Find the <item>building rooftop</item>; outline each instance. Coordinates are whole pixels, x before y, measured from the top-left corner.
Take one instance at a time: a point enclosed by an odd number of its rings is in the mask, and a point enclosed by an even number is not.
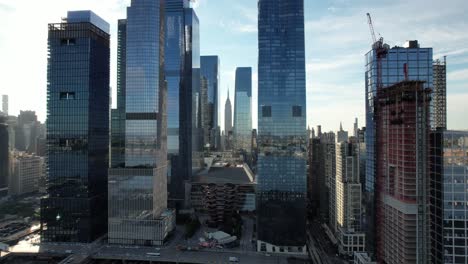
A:
[[[81,10],[79,11],[68,11],[67,16],[67,22],[69,23],[73,23],[88,22],[93,24],[108,34],[110,34],[110,24],[90,10]]]
[[[229,167],[222,167],[214,166],[210,167],[208,171],[204,171],[193,177],[193,183],[207,183],[224,184],[228,183],[237,184],[254,184],[254,178],[252,173],[246,164],[241,166]]]

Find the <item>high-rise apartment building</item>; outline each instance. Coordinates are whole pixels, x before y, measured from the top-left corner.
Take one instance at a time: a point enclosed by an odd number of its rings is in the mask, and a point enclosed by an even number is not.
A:
[[[2,111],[4,115],[8,116],[9,114],[9,99],[8,95],[2,95]]]
[[[336,192],[336,137],[334,132],[328,132],[321,134],[320,140],[323,150],[325,186],[326,186],[326,203],[328,206],[326,217],[324,220],[328,220],[328,224],[329,228],[335,232],[336,218],[336,211],[334,206],[337,202],[333,199],[337,198],[332,194]]]
[[[354,252],[363,252],[365,249],[365,235],[362,231],[362,191],[359,174],[359,144],[352,142],[342,142],[336,144],[336,172],[335,193],[331,193],[334,197],[335,205],[334,204],[336,219],[336,232],[339,243],[339,253],[353,256]]]
[[[37,192],[39,191],[39,179],[43,177],[44,169],[44,158],[37,156],[24,153],[20,152],[21,153],[16,153],[13,157],[12,168],[10,177],[9,192],[10,195],[20,195]]]
[[[109,149],[109,112],[110,94],[109,81],[110,59],[110,45],[109,24],[91,11],[74,11],[68,13],[67,21],[49,25],[48,49],[49,53],[48,65],[47,138],[47,175],[48,179],[47,196],[41,200],[41,240],[47,242],[55,241],[62,242],[90,242],[106,233],[107,221],[107,176]]]
[[[421,48],[417,41],[409,41],[402,47],[394,47],[390,49],[389,45],[377,42],[373,46],[372,50],[367,53],[365,57],[366,61],[365,69],[366,117],[366,132],[365,136],[366,150],[366,180],[365,184],[366,214],[368,217],[366,224],[368,228],[367,232],[368,250],[373,252],[375,248],[375,225],[374,221],[375,211],[375,195],[374,191],[377,170],[376,159],[377,140],[376,129],[375,101],[377,96],[378,89],[382,89],[407,79],[424,81],[424,88],[433,88],[433,61],[432,48]],[[380,45],[384,49],[377,49]],[[379,71],[379,64],[381,69]]]
[[[8,195],[8,180],[10,171],[9,150],[9,134],[7,122],[6,117],[0,115],[0,197]]]
[[[173,230],[175,223],[174,211],[167,210],[167,119],[166,111],[167,89],[164,64],[165,29],[165,5],[163,0],[132,0],[131,6],[127,8],[126,46],[125,123],[125,134],[124,165],[109,170],[108,190],[109,212],[108,239],[109,243],[118,244],[161,245],[169,233]]]
[[[430,112],[431,90],[425,87],[424,81],[405,81],[377,91],[377,100],[375,104],[377,157],[377,173],[375,189],[376,199],[376,254],[378,263],[416,263],[421,264],[430,262],[431,256],[430,247],[431,243],[430,230],[430,205],[429,201],[430,193]]]
[[[258,71],[259,75],[258,86],[258,144],[259,148],[257,184],[257,251],[296,254],[306,254],[306,206],[307,172],[306,168],[307,158],[306,133],[306,86],[304,28],[304,0],[258,0],[258,6],[259,12],[258,19],[259,57]]]
[[[444,252],[443,263],[468,263],[468,236],[466,223],[468,223],[468,198],[467,194],[468,172],[468,132],[464,131],[445,131],[443,141],[443,205],[443,236]]]
[[[202,91],[202,95],[206,93],[206,104],[202,104],[203,123],[204,135],[204,141],[205,145],[209,143],[211,149],[217,149],[217,142],[220,132],[218,128],[218,108],[219,110],[218,102],[220,82],[220,61],[218,56],[200,56],[200,72],[201,76],[206,81],[205,85],[206,92]]]
[[[234,118],[234,134],[235,148],[237,149],[244,150],[250,153],[251,147],[252,116],[252,67],[241,67],[236,69],[235,97]]]
[[[192,178],[192,173],[203,166],[202,152],[203,148],[202,109],[201,95],[199,21],[195,11],[191,8],[188,0],[165,0],[165,7],[165,71],[168,90],[167,100],[168,130],[167,146],[168,150],[169,199],[171,207],[179,207],[184,206],[185,196],[185,183]]]

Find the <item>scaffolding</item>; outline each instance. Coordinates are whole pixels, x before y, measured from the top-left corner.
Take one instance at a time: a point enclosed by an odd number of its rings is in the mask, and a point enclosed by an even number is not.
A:
[[[447,103],[446,92],[447,85],[446,78],[446,56],[443,61],[437,60],[433,63],[433,83],[434,87],[433,100],[433,109],[434,123],[433,127],[437,129],[447,129],[447,108],[446,101]]]

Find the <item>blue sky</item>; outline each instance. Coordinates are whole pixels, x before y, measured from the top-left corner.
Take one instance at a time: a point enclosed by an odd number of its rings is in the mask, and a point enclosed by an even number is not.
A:
[[[351,130],[355,117],[360,118],[360,126],[364,125],[364,54],[369,50],[372,41],[367,23],[366,12],[372,13],[375,28],[391,46],[402,45],[407,39],[418,39],[422,47],[434,47],[434,59],[448,55],[448,124],[450,129],[468,129],[468,120],[465,116],[468,111],[468,15],[468,0],[447,0],[443,1],[425,0],[389,0],[375,1],[353,0],[305,0],[308,124],[314,126],[321,124],[325,130],[337,130],[341,120],[345,129]],[[10,113],[17,114],[20,110],[36,110],[41,120],[45,120],[46,97],[47,23],[58,22],[70,10],[91,9],[111,23],[112,39],[112,54],[111,85],[115,91],[116,75],[116,29],[117,19],[125,17],[125,7],[129,5],[130,0],[0,0],[0,22],[2,26],[0,33],[0,73],[0,94],[10,94]],[[201,55],[219,55],[221,60],[220,113],[224,113],[224,104],[229,86],[233,97],[235,67],[252,66],[254,70],[254,124],[256,128],[257,73],[257,0],[198,0],[195,4],[201,25]]]

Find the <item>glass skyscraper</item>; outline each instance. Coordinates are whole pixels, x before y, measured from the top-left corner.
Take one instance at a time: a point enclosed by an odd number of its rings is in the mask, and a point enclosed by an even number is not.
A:
[[[467,229],[468,220],[468,132],[464,131],[444,131],[443,170],[443,212],[444,256],[444,263],[468,263],[468,227]]]
[[[210,144],[211,148],[215,148],[219,146],[216,145],[219,131],[218,126],[218,102],[220,82],[220,61],[218,56],[201,56],[201,74],[202,78],[206,79],[206,92],[207,100],[205,104],[202,104],[204,136],[204,144]],[[204,94],[204,91],[201,92]]]
[[[165,45],[165,71],[168,88],[168,99],[167,103],[168,111],[168,159],[170,163],[168,168],[169,182],[169,198],[172,207],[180,207],[185,199],[185,182],[191,179],[192,172],[201,168],[203,164],[202,154],[203,144],[202,116],[200,86],[200,55],[199,32],[199,21],[195,11],[191,8],[188,0],[166,0],[165,7],[166,12],[165,19],[166,23],[165,32],[166,36]]]
[[[365,223],[367,230],[367,234],[368,250],[372,251],[374,247],[374,229],[375,223],[374,214],[374,192],[376,172],[377,171],[376,162],[376,128],[375,101],[377,96],[378,82],[378,55],[376,49],[372,49],[365,56],[366,61],[365,82],[366,108],[366,133],[365,137],[366,149],[366,174],[365,191],[367,208],[366,210],[368,217]],[[418,41],[409,41],[402,47],[395,47],[391,48],[385,43],[386,54],[381,60],[381,78],[383,88],[393,85],[406,79],[424,81],[423,88],[429,88],[433,87],[433,56],[432,48],[420,48]]]
[[[111,110],[111,163],[112,168],[125,166],[125,117],[126,85],[126,56],[127,24],[127,19],[119,19],[118,24],[117,69],[117,108]]]
[[[234,134],[235,148],[243,150],[250,152],[251,148],[252,134],[252,67],[242,67],[236,69],[235,97],[234,118]]]
[[[48,47],[47,126],[47,168],[48,176],[47,196],[41,200],[41,221],[42,241],[75,242],[89,242],[105,234],[107,223],[107,175],[109,151],[109,111],[110,93],[109,82],[110,60],[110,45],[109,24],[90,11],[68,12],[68,22],[49,24]]]
[[[109,169],[109,215],[108,238],[110,243],[123,244],[154,245],[161,245],[168,234],[174,227],[174,215],[172,211],[167,211],[167,129],[166,103],[167,89],[164,70],[164,45],[165,41],[164,26],[164,1],[154,0],[132,0],[131,6],[127,8],[126,43],[126,50],[125,61],[126,65],[125,96],[125,134],[124,165]]]
[[[258,251],[285,253],[306,254],[306,167],[307,157],[306,134],[306,84],[305,61],[304,26],[304,0],[259,0],[258,5],[259,10],[258,29],[259,44],[258,123],[258,144],[259,148],[257,186],[257,231],[258,235],[257,246]]]

